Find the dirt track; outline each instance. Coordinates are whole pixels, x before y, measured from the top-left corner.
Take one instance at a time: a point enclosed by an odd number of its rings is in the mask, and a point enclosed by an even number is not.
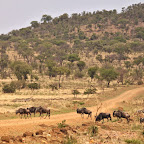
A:
[[[40,119],[39,117],[30,119],[19,119],[5,120],[1,120],[0,123],[0,136],[5,135],[19,135],[26,131],[35,131],[38,129],[43,129],[39,126],[42,124],[48,125],[48,126],[52,125],[56,125],[58,123],[62,122],[62,120],[66,120],[66,123],[72,125],[77,125],[82,123],[86,121],[94,121],[94,117],[93,120],[87,119],[82,119],[80,115],[76,114],[76,112],[72,112],[70,113],[55,115],[51,116],[51,119]],[[139,94],[144,93],[144,88],[135,88],[137,89],[130,90],[118,96],[117,97],[103,102],[102,107],[100,111],[104,112],[108,112],[111,111],[112,108],[114,108],[118,107],[118,103],[124,101],[128,101],[132,98],[138,95]],[[93,111],[93,115],[95,114],[97,107],[96,106],[88,108]]]

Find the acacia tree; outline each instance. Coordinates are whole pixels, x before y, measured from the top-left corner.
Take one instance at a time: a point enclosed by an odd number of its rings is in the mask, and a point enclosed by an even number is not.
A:
[[[68,57],[68,61],[70,61],[72,63],[75,61],[81,60],[80,59],[77,54],[70,54]]]
[[[84,61],[79,61],[77,64],[78,67],[81,72],[84,68],[85,66],[86,65]]]
[[[98,67],[96,66],[94,67],[92,67],[88,69],[88,74],[91,78],[91,82],[92,80],[96,74],[96,73],[98,69]]]
[[[46,14],[42,16],[41,21],[44,23],[50,22],[52,19],[53,18],[49,15],[46,15]]]
[[[35,28],[39,26],[39,23],[37,21],[33,21],[30,23],[33,28]]]
[[[100,71],[100,77],[102,80],[106,80],[108,85],[108,88],[110,83],[110,82],[116,79],[117,79],[118,75],[118,74],[115,70],[114,68],[101,68]]]
[[[61,77],[66,74],[67,74],[68,69],[65,67],[57,67],[56,70],[58,76],[59,74],[59,89],[61,86]]]
[[[32,73],[32,68],[27,64],[23,62],[17,61],[15,62],[11,65],[11,69],[15,72],[14,73],[16,76],[18,80],[24,80],[28,79],[28,75],[31,75]]]

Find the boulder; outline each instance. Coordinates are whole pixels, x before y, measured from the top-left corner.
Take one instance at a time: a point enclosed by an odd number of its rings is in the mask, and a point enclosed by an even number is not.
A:
[[[44,130],[43,132],[43,130],[40,130],[35,133],[37,135],[43,135]]]
[[[22,135],[24,136],[22,137],[33,136],[35,135],[31,132],[26,132]]]
[[[8,136],[3,136],[2,135],[1,140],[8,143],[10,142],[10,137]]]

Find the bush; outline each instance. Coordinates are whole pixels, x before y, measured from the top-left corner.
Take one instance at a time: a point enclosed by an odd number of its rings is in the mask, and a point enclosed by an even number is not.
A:
[[[69,138],[68,136],[64,142],[64,144],[76,144],[77,142],[77,140],[71,136]]]
[[[78,101],[73,101],[73,105],[74,104],[84,105],[86,103]]]
[[[142,144],[142,142],[141,141],[136,139],[133,139],[129,140],[131,139],[126,139],[125,142],[129,144]]]
[[[16,89],[13,85],[9,84],[5,85],[4,85],[3,89],[2,89],[4,93],[14,93]]]
[[[75,97],[79,94],[81,93],[77,90],[72,90],[72,93],[74,96]]]
[[[28,84],[28,87],[33,90],[35,89],[39,89],[40,87],[38,83],[32,83]]]
[[[136,83],[139,85],[142,85],[143,83],[144,82],[140,80]]]
[[[63,120],[62,123],[58,123],[57,126],[58,124],[58,128],[63,128],[68,126],[69,125],[65,124],[66,120]]]
[[[13,87],[15,87],[15,89],[19,89],[19,90],[26,87],[26,84],[24,80],[20,80],[18,81],[12,81],[10,85]]]
[[[97,135],[98,133],[98,127],[96,126],[92,126],[90,127],[89,127],[88,131],[89,133],[92,137]]]
[[[83,78],[84,76],[85,75],[81,72],[75,72],[75,76],[74,74],[75,78]]]
[[[95,94],[96,93],[96,89],[95,88],[93,89],[86,89],[84,92],[84,94]]]

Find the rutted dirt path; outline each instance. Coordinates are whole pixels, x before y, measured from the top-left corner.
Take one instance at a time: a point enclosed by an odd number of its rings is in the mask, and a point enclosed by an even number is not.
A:
[[[5,135],[19,135],[26,131],[35,131],[39,129],[42,129],[40,125],[43,124],[50,126],[51,125],[55,125],[58,123],[62,122],[62,120],[66,120],[66,123],[70,125],[77,125],[83,123],[81,122],[91,121],[93,122],[94,120],[94,116],[93,118],[93,120],[87,119],[82,119],[80,115],[76,114],[76,112],[73,112],[69,113],[56,115],[52,115],[51,118],[52,119],[41,119],[38,117],[30,119],[20,119],[4,120],[0,120],[0,136]],[[111,111],[112,108],[115,108],[119,106],[119,104],[117,103],[124,101],[128,101],[132,98],[140,94],[142,94],[144,93],[144,89],[142,86],[141,88],[137,88],[132,90],[127,91],[120,95],[112,99],[104,101],[102,104],[101,112],[107,112]],[[95,106],[93,107],[87,108],[93,111],[93,116],[95,114],[97,107]]]

